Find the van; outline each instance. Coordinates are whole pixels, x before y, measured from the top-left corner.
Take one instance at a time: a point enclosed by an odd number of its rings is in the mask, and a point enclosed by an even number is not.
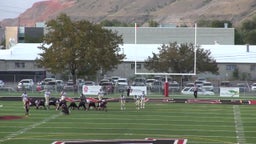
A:
[[[47,83],[51,81],[55,81],[57,79],[53,78],[46,78],[43,80],[46,84]]]
[[[22,79],[22,80],[18,82],[17,89],[18,91],[23,90],[32,90],[34,85],[33,79]]]
[[[214,89],[214,87],[212,83],[210,82],[203,82],[202,87],[204,89],[208,91],[213,91]]]
[[[123,92],[127,90],[128,86],[128,82],[127,78],[119,78],[116,83],[116,87],[118,92]]]

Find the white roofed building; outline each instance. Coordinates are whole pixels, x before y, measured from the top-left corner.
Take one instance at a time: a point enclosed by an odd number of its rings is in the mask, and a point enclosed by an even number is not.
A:
[[[224,79],[228,79],[232,77],[234,69],[238,69],[240,74],[246,75],[246,77],[252,80],[256,80],[256,46],[252,45],[202,45],[200,47],[211,51],[211,56],[215,59],[218,64],[220,74],[218,78]],[[23,76],[22,78],[26,78],[26,74],[34,75],[34,80],[36,81],[42,77],[45,77],[46,73],[46,70],[37,66],[35,62],[36,59],[39,58],[39,53],[43,52],[37,48],[42,44],[38,43],[19,43],[9,49],[0,50],[0,76],[2,79],[4,75],[16,75],[11,77],[13,81],[21,79],[19,78],[19,74]],[[118,75],[118,76],[130,78],[130,77],[134,77],[135,67],[135,60],[137,63],[137,71],[142,72],[150,72],[144,68],[144,61],[149,57],[153,57],[152,53],[158,53],[158,48],[163,44],[125,44],[120,46],[121,50],[126,56],[123,63],[117,66],[117,68],[112,71],[107,73],[108,76]]]
[[[31,78],[35,80],[33,81],[38,81],[45,77],[46,75],[46,70],[43,68],[38,67],[35,61],[39,57],[39,53],[43,52],[37,47],[41,45],[37,43],[19,43],[8,49],[1,49],[0,52],[0,79],[2,79],[6,81],[12,81],[16,82],[22,79],[27,78]]]

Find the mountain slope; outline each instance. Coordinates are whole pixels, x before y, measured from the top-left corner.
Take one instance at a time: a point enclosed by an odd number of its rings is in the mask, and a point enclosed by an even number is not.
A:
[[[32,7],[22,14],[21,14],[19,19],[11,19],[2,21],[2,25],[17,25],[19,21],[19,25],[33,26],[37,22],[46,21],[57,16],[60,12],[66,13],[76,20],[85,19],[94,22],[99,22],[106,19],[110,20],[115,19],[129,23],[137,22],[141,25],[146,25],[148,20],[152,19],[162,24],[171,24],[182,25],[180,24],[192,25],[196,21],[200,19],[209,19],[228,20],[232,21],[234,25],[238,25],[241,21],[250,17],[256,13],[256,0],[156,0],[92,0],[52,0],[48,1],[35,3]]]

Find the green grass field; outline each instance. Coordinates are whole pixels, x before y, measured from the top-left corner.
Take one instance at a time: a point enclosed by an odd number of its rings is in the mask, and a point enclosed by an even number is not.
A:
[[[147,103],[146,108],[139,111],[135,110],[135,104],[132,102],[127,103],[125,112],[120,110],[120,104],[116,102],[108,102],[108,112],[91,110],[89,111],[76,110],[72,111],[70,115],[64,115],[52,108],[51,110],[36,110],[33,106],[30,111],[30,116],[22,119],[12,120],[0,120],[0,144],[19,144],[23,143],[30,144],[48,144],[58,140],[78,140],[85,139],[89,140],[96,139],[143,139],[148,137],[153,138],[183,138],[188,139],[188,144],[228,144],[241,143],[252,144],[256,143],[256,107],[253,105],[238,105],[216,104],[189,104],[167,103]],[[24,116],[24,110],[21,101],[12,102],[10,101],[0,101],[0,116],[8,115],[19,116]]]

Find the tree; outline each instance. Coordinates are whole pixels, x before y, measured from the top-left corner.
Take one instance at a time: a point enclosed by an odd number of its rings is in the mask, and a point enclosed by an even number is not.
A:
[[[193,72],[194,70],[194,46],[192,43],[188,44],[182,44],[178,45],[175,41],[175,43],[171,43],[168,45],[163,45],[159,48],[159,52],[158,54],[154,53],[152,57],[148,57],[148,58],[145,63],[145,67],[150,70],[153,70],[154,72],[169,73],[186,73]],[[199,48],[198,47],[196,52],[197,58],[197,73],[204,72],[211,72],[215,74],[219,73],[218,72],[218,69],[216,61],[210,56],[211,52],[210,51]]]
[[[158,27],[159,25],[159,23],[153,20],[149,20],[148,25],[149,23],[149,27]]]
[[[223,28],[225,23],[229,24],[228,25],[228,27],[232,27],[232,23],[230,21],[224,20],[199,20],[197,23],[199,27],[212,27],[219,28]]]
[[[44,37],[44,42],[41,48],[44,52],[40,54],[41,58],[37,61],[40,66],[47,68],[50,72],[55,73],[62,73],[66,71],[72,75],[74,86],[76,82],[76,76],[86,75],[90,75],[94,74],[100,70],[107,71],[115,68],[117,64],[121,63],[122,59],[125,57],[123,54],[119,54],[120,49],[118,45],[123,43],[122,36],[117,35],[117,33],[110,30],[104,29],[99,25],[91,23],[87,21],[71,21],[70,17],[65,14],[61,14],[55,19],[51,20],[46,23],[48,29],[48,33]]]
[[[256,16],[255,16],[251,19],[246,20],[240,25],[242,26],[238,27],[238,30],[237,30],[240,35],[240,38],[243,39],[239,41],[243,41],[241,42],[249,44],[253,45],[256,44],[256,38],[255,40],[256,34]]]

